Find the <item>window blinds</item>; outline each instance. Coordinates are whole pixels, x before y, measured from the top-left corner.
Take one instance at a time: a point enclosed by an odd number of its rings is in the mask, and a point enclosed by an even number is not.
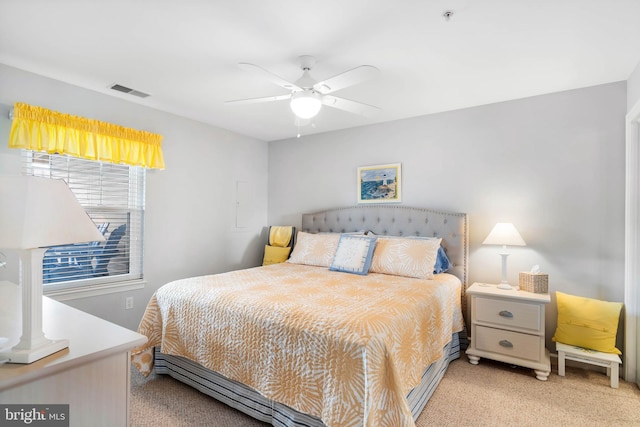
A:
[[[145,181],[145,168],[87,160],[73,157],[23,150],[23,170],[25,174],[55,179],[63,179],[104,236],[107,241],[54,247],[49,249],[45,254],[43,262],[43,285],[58,288],[81,286],[89,284],[129,280],[142,278],[143,252],[143,236]]]

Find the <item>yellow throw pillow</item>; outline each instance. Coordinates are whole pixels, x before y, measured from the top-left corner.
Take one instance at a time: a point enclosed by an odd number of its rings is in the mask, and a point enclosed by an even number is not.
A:
[[[280,247],[265,245],[265,249],[263,261],[263,265],[269,265],[284,262],[286,261],[292,248],[288,247]]]
[[[269,244],[273,246],[282,247],[287,247],[291,241],[292,236],[293,228],[292,226],[271,226],[269,229]]]
[[[553,341],[590,349],[606,353],[622,354],[620,350],[615,347],[619,320],[622,303],[608,302],[556,292],[558,317],[556,330]]]

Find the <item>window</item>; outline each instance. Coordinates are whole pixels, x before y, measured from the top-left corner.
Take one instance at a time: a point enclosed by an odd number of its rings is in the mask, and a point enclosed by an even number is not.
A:
[[[144,214],[145,168],[82,159],[66,156],[23,150],[23,168],[24,174],[56,179],[62,179],[66,182],[88,214],[105,237],[106,241],[52,247],[46,251],[43,261],[43,282],[45,292],[88,287],[103,284],[121,283],[142,278],[143,254],[143,228]]]

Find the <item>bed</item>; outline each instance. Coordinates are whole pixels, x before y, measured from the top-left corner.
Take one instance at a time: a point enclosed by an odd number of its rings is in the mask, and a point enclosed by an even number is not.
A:
[[[458,357],[464,324],[462,317],[467,270],[468,240],[466,215],[393,205],[363,205],[302,215],[301,229],[289,262],[209,276],[189,278],[167,284],[154,293],[138,330],[149,338],[148,343],[133,352],[133,363],[145,374],[153,367],[157,373],[169,375],[257,419],[279,426],[412,426],[442,377],[450,361]],[[426,262],[408,263],[396,258],[398,249],[428,251]],[[450,267],[446,273],[432,274],[437,251],[441,246],[446,253]],[[425,274],[424,263],[431,265]]]

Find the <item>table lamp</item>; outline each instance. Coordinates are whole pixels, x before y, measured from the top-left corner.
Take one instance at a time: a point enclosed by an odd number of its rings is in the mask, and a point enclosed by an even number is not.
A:
[[[507,276],[507,258],[509,254],[506,252],[507,246],[526,246],[526,244],[512,223],[497,223],[486,238],[483,243],[489,245],[502,245],[502,253],[500,253],[502,260],[502,275],[501,282],[498,286],[499,289],[509,290],[514,288],[508,283]],[[517,289],[520,287],[516,285],[515,288]]]
[[[8,359],[9,363],[19,363],[28,364],[68,347],[70,342],[66,339],[51,340],[45,337],[43,330],[42,305],[43,268],[42,263],[47,247],[68,244],[101,241],[105,240],[76,198],[64,181],[30,176],[0,176],[0,249],[14,250],[18,253],[20,260],[20,285],[22,289],[22,335],[18,343],[10,349],[1,349],[0,359]]]

